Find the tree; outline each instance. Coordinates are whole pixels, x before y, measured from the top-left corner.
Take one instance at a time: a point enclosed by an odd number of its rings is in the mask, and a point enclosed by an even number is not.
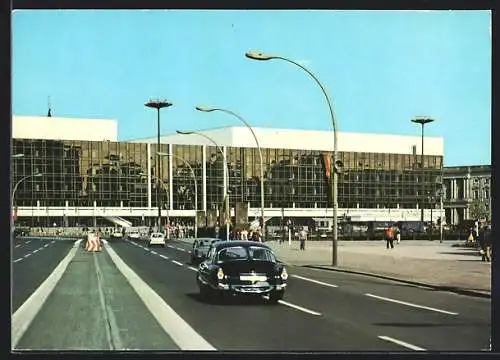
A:
[[[485,203],[481,201],[477,200],[475,200],[471,205],[469,208],[470,219],[476,220],[483,219],[488,219],[490,215]]]

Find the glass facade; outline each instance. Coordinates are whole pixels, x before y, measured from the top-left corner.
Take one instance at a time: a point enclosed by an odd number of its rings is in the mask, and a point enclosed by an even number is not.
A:
[[[88,207],[96,206],[105,207],[148,207],[148,143],[130,143],[13,139],[13,153],[25,155],[12,160],[13,172],[13,185],[25,177],[38,172],[43,175],[29,178],[20,183],[15,194],[15,205],[20,206],[55,206]],[[422,157],[418,155],[339,152],[338,158],[344,163],[344,172],[338,178],[338,200],[340,208],[414,208],[422,201],[425,208],[429,207],[432,201],[431,197],[439,187],[442,172],[443,156],[424,156],[422,170]],[[331,155],[316,151],[277,149],[262,149],[264,169],[265,206],[275,208],[318,208],[331,207],[331,188],[328,171]],[[151,206],[157,208],[156,195],[157,187],[162,207],[167,208],[169,201],[169,174],[172,173],[172,198],[174,211],[195,209],[195,184],[191,170],[185,163],[189,163],[196,177],[198,210],[203,208],[203,147],[194,145],[172,145],[172,170],[169,169],[169,156],[161,156],[157,170],[156,144],[151,144],[150,157],[152,191]],[[226,152],[228,166],[230,207],[234,207],[236,202],[246,202],[255,208],[260,207],[260,159],[258,149],[227,147]],[[215,209],[221,206],[223,198],[223,157],[216,147],[207,146],[205,160],[207,209]],[[161,144],[159,151],[168,154],[169,144]]]

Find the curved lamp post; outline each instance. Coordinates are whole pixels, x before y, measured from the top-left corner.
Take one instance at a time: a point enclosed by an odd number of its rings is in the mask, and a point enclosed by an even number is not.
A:
[[[160,152],[156,152],[158,156],[171,156],[177,159],[182,161],[185,165],[187,165],[191,172],[194,181],[195,191],[195,211],[196,213],[198,209],[198,203],[197,186],[197,182],[195,173],[192,168],[190,164],[184,159],[176,155],[167,153]],[[197,222],[197,215],[195,212],[195,234],[194,235],[196,239],[197,237],[197,227],[198,229]]]
[[[14,210],[14,204],[15,194],[17,190],[19,185],[26,180],[33,177],[38,177],[43,176],[43,173],[35,173],[37,174],[33,174],[25,176],[18,181],[16,183],[13,188],[12,192],[11,201],[11,211],[13,212]],[[13,216],[14,214],[12,212],[11,217],[11,231],[15,230],[14,229],[14,220]],[[25,156],[22,154],[23,155],[18,157],[20,157]]]
[[[217,143],[214,139],[207,135],[196,131],[184,131],[176,130],[176,133],[183,135],[197,135],[202,137],[206,139],[212,143],[217,149],[221,154],[223,158],[224,165],[225,169],[228,165],[226,157],[221,147]],[[229,178],[229,172],[227,169],[226,173],[227,177],[224,177],[225,184],[224,185],[224,196],[223,200],[226,204],[226,211],[229,211],[229,200],[228,196]],[[226,224],[226,240],[229,240],[229,222],[225,218]]]
[[[337,223],[338,201],[337,197],[338,187],[337,183],[338,181],[338,172],[340,172],[342,164],[337,159],[337,132],[338,128],[331,101],[326,90],[317,77],[305,67],[297,62],[284,57],[266,54],[261,52],[256,52],[252,51],[244,54],[249,59],[262,61],[278,59],[290,63],[304,70],[315,81],[322,91],[328,104],[333,128],[334,136],[333,164],[332,183],[333,221],[332,259],[332,265],[337,266],[337,240],[338,236]]]
[[[220,108],[216,108],[201,106],[197,106],[196,110],[204,112],[208,112],[219,111],[229,114],[235,117],[243,123],[251,132],[253,136],[257,146],[259,154],[260,160],[260,171],[261,193],[261,211],[262,227],[261,231],[262,233],[262,237],[266,237],[265,229],[264,206],[265,208],[264,197],[264,175],[263,166],[264,168],[262,153],[260,145],[256,135],[251,126],[247,121],[237,114],[229,110],[224,109]]]
[[[147,107],[152,108],[157,110],[157,152],[160,151],[160,109],[165,108],[172,106],[172,103],[165,100],[150,100],[144,105]],[[158,229],[162,228],[161,227],[161,211],[162,207],[161,200],[159,194],[159,186],[156,187],[156,199],[158,211],[158,217],[157,221]],[[161,174],[161,166],[158,155],[157,162],[157,179],[161,178],[160,172]]]

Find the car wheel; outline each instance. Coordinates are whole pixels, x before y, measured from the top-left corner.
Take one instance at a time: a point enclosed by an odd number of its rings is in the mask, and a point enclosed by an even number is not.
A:
[[[284,295],[284,291],[274,291],[270,293],[269,298],[269,302],[273,304],[279,303],[278,302],[278,301],[283,299]]]

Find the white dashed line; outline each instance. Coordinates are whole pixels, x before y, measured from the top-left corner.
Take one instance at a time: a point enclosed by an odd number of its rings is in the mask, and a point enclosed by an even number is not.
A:
[[[55,240],[53,240],[52,242],[51,240],[51,244],[55,243]]]
[[[322,315],[321,314],[321,313],[305,308],[298,305],[293,304],[282,300],[279,300],[278,303],[307,313],[318,316]]]
[[[29,253],[27,254],[22,257],[27,258],[32,255],[31,254],[31,253]]]
[[[165,245],[169,248],[174,248],[174,247],[170,245]]]
[[[50,245],[48,244],[46,244],[45,243],[44,248],[46,248]]]
[[[31,240],[29,240],[24,243],[27,244],[31,243]]]
[[[38,249],[34,250],[32,253],[34,254],[38,252],[40,250]]]
[[[155,251],[151,251],[152,254],[157,255],[159,254]]]
[[[190,266],[188,266],[188,269],[195,271],[198,271],[198,269],[194,267]]]
[[[16,245],[15,248],[18,248],[22,245]]]
[[[170,258],[162,254],[159,255],[159,256],[164,259],[168,260]]]
[[[367,293],[366,296],[386,301],[408,306],[427,310],[446,314],[451,315],[458,315],[458,313],[452,312],[447,311],[434,308],[415,304],[398,300],[393,299],[379,296]]]
[[[185,265],[175,260],[172,260],[173,263],[180,266],[181,266]]]
[[[178,247],[175,247],[176,250],[177,248],[177,250],[185,252],[186,250],[182,248]]]
[[[426,351],[426,349],[407,343],[403,341],[399,340],[386,336],[378,336],[379,339],[391,342],[410,349],[412,350],[419,351]]]
[[[24,259],[21,258],[14,260],[14,263],[19,262],[23,260]]]
[[[297,275],[289,275],[292,277],[300,279],[314,283],[325,286],[337,288],[339,286],[332,284],[331,284],[316,280],[304,277]]]

